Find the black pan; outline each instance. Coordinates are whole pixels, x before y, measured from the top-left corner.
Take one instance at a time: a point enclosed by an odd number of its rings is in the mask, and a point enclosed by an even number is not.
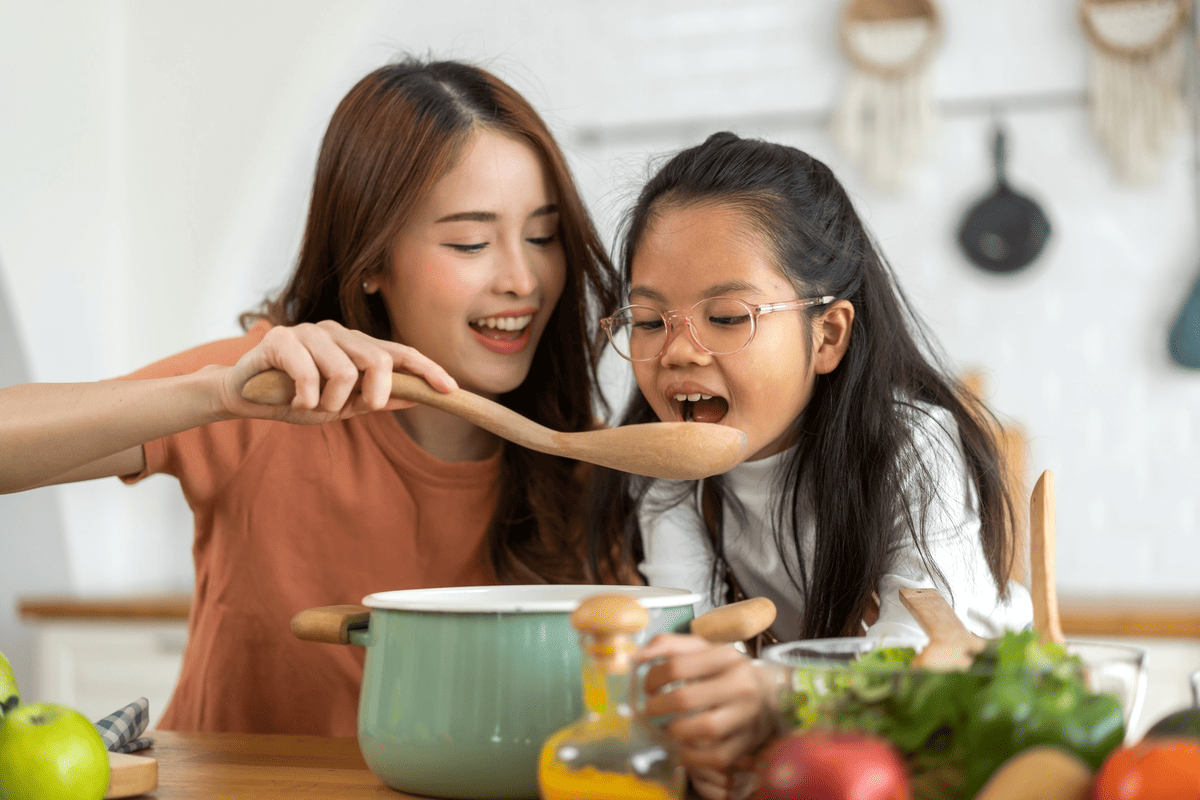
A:
[[[1191,369],[1200,369],[1200,279],[1197,279],[1192,288],[1191,294],[1181,310],[1171,330],[1169,341],[1169,348],[1172,359],[1181,366]]]
[[[997,125],[994,136],[995,186],[992,192],[969,210],[960,226],[958,241],[966,256],[975,264],[986,271],[994,273],[1011,273],[1019,271],[1038,257],[1051,231],[1050,224],[1040,207],[1031,199],[1013,190],[1006,181],[1005,168],[1005,134],[1001,127]]]

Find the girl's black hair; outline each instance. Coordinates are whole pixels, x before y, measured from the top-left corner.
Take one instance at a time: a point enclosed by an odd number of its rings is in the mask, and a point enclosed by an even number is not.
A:
[[[830,295],[853,304],[855,312],[849,348],[836,370],[817,377],[811,401],[794,424],[796,445],[788,459],[772,526],[781,552],[801,552],[802,517],[814,519],[813,562],[787,564],[789,573],[804,600],[802,638],[856,634],[893,552],[910,540],[936,575],[923,532],[923,517],[938,493],[932,463],[925,463],[911,437],[921,403],[945,408],[957,423],[968,475],[977,492],[983,549],[1000,597],[1005,595],[1013,558],[1010,534],[1018,523],[996,438],[997,422],[985,408],[952,380],[931,338],[909,304],[839,181],[825,164],[798,149],[721,132],[669,159],[644,187],[628,217],[621,247],[620,295],[628,294],[631,265],[646,231],[663,212],[708,204],[738,207],[772,249],[779,268],[802,297]],[[651,481],[613,471],[598,470],[591,497],[589,538],[592,563],[638,563],[643,556],[636,514]],[[713,595],[729,574],[723,547],[723,510],[740,508],[718,475],[680,493],[680,501],[695,501],[717,557],[712,576]],[[654,411],[636,387],[620,424],[655,421]],[[829,306],[806,311],[808,322]]]

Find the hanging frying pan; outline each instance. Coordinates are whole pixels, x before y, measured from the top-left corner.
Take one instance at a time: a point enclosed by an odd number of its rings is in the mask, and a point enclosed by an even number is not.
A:
[[[1193,286],[1190,296],[1181,310],[1171,330],[1169,342],[1169,350],[1174,361],[1181,366],[1193,369],[1200,369],[1200,277]]]
[[[958,238],[960,246],[971,261],[984,270],[995,273],[1011,273],[1021,270],[1039,255],[1050,233],[1050,225],[1044,213],[1033,200],[1013,190],[1006,181],[1005,166],[1005,135],[1003,129],[997,124],[994,136],[995,187],[991,193],[968,211],[960,227]]]

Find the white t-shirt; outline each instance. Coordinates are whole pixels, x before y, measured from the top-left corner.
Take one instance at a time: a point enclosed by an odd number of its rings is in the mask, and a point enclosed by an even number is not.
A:
[[[948,409],[916,403],[925,413],[913,410],[914,443],[940,490],[926,513],[924,533],[927,551],[946,581],[936,580],[909,538],[893,556],[877,588],[880,601],[879,619],[864,632],[869,637],[888,635],[925,638],[924,632],[899,599],[900,588],[937,588],[947,597],[968,629],[980,636],[996,637],[1005,629],[1018,630],[1032,624],[1032,604],[1025,586],[1010,580],[1008,599],[1000,601],[983,552],[975,487],[967,475],[956,423]],[[785,567],[784,557],[797,564],[794,537],[786,534],[782,554],[772,531],[772,493],[777,490],[776,472],[782,468],[790,451],[740,465],[724,475],[728,490],[738,497],[746,510],[744,520],[727,507],[724,513],[724,547],[726,559],[747,597],[764,596],[775,602],[778,614],[771,630],[781,641],[799,639],[804,601]],[[650,585],[688,589],[705,597],[695,613],[711,609],[710,579],[714,555],[696,509],[695,495],[667,508],[685,485],[672,481],[655,481],[639,512],[645,557],[639,568]],[[812,563],[814,527],[810,517],[803,525],[802,547],[806,565]],[[912,512],[919,521],[919,508]]]

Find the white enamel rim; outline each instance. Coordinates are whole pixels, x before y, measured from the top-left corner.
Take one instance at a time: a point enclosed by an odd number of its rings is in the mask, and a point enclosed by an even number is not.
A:
[[[583,599],[597,594],[618,593],[631,595],[648,609],[690,606],[701,600],[701,595],[686,590],[660,587],[585,585],[508,585],[402,590],[374,593],[364,597],[361,604],[377,609],[455,613],[538,613],[574,611]]]

